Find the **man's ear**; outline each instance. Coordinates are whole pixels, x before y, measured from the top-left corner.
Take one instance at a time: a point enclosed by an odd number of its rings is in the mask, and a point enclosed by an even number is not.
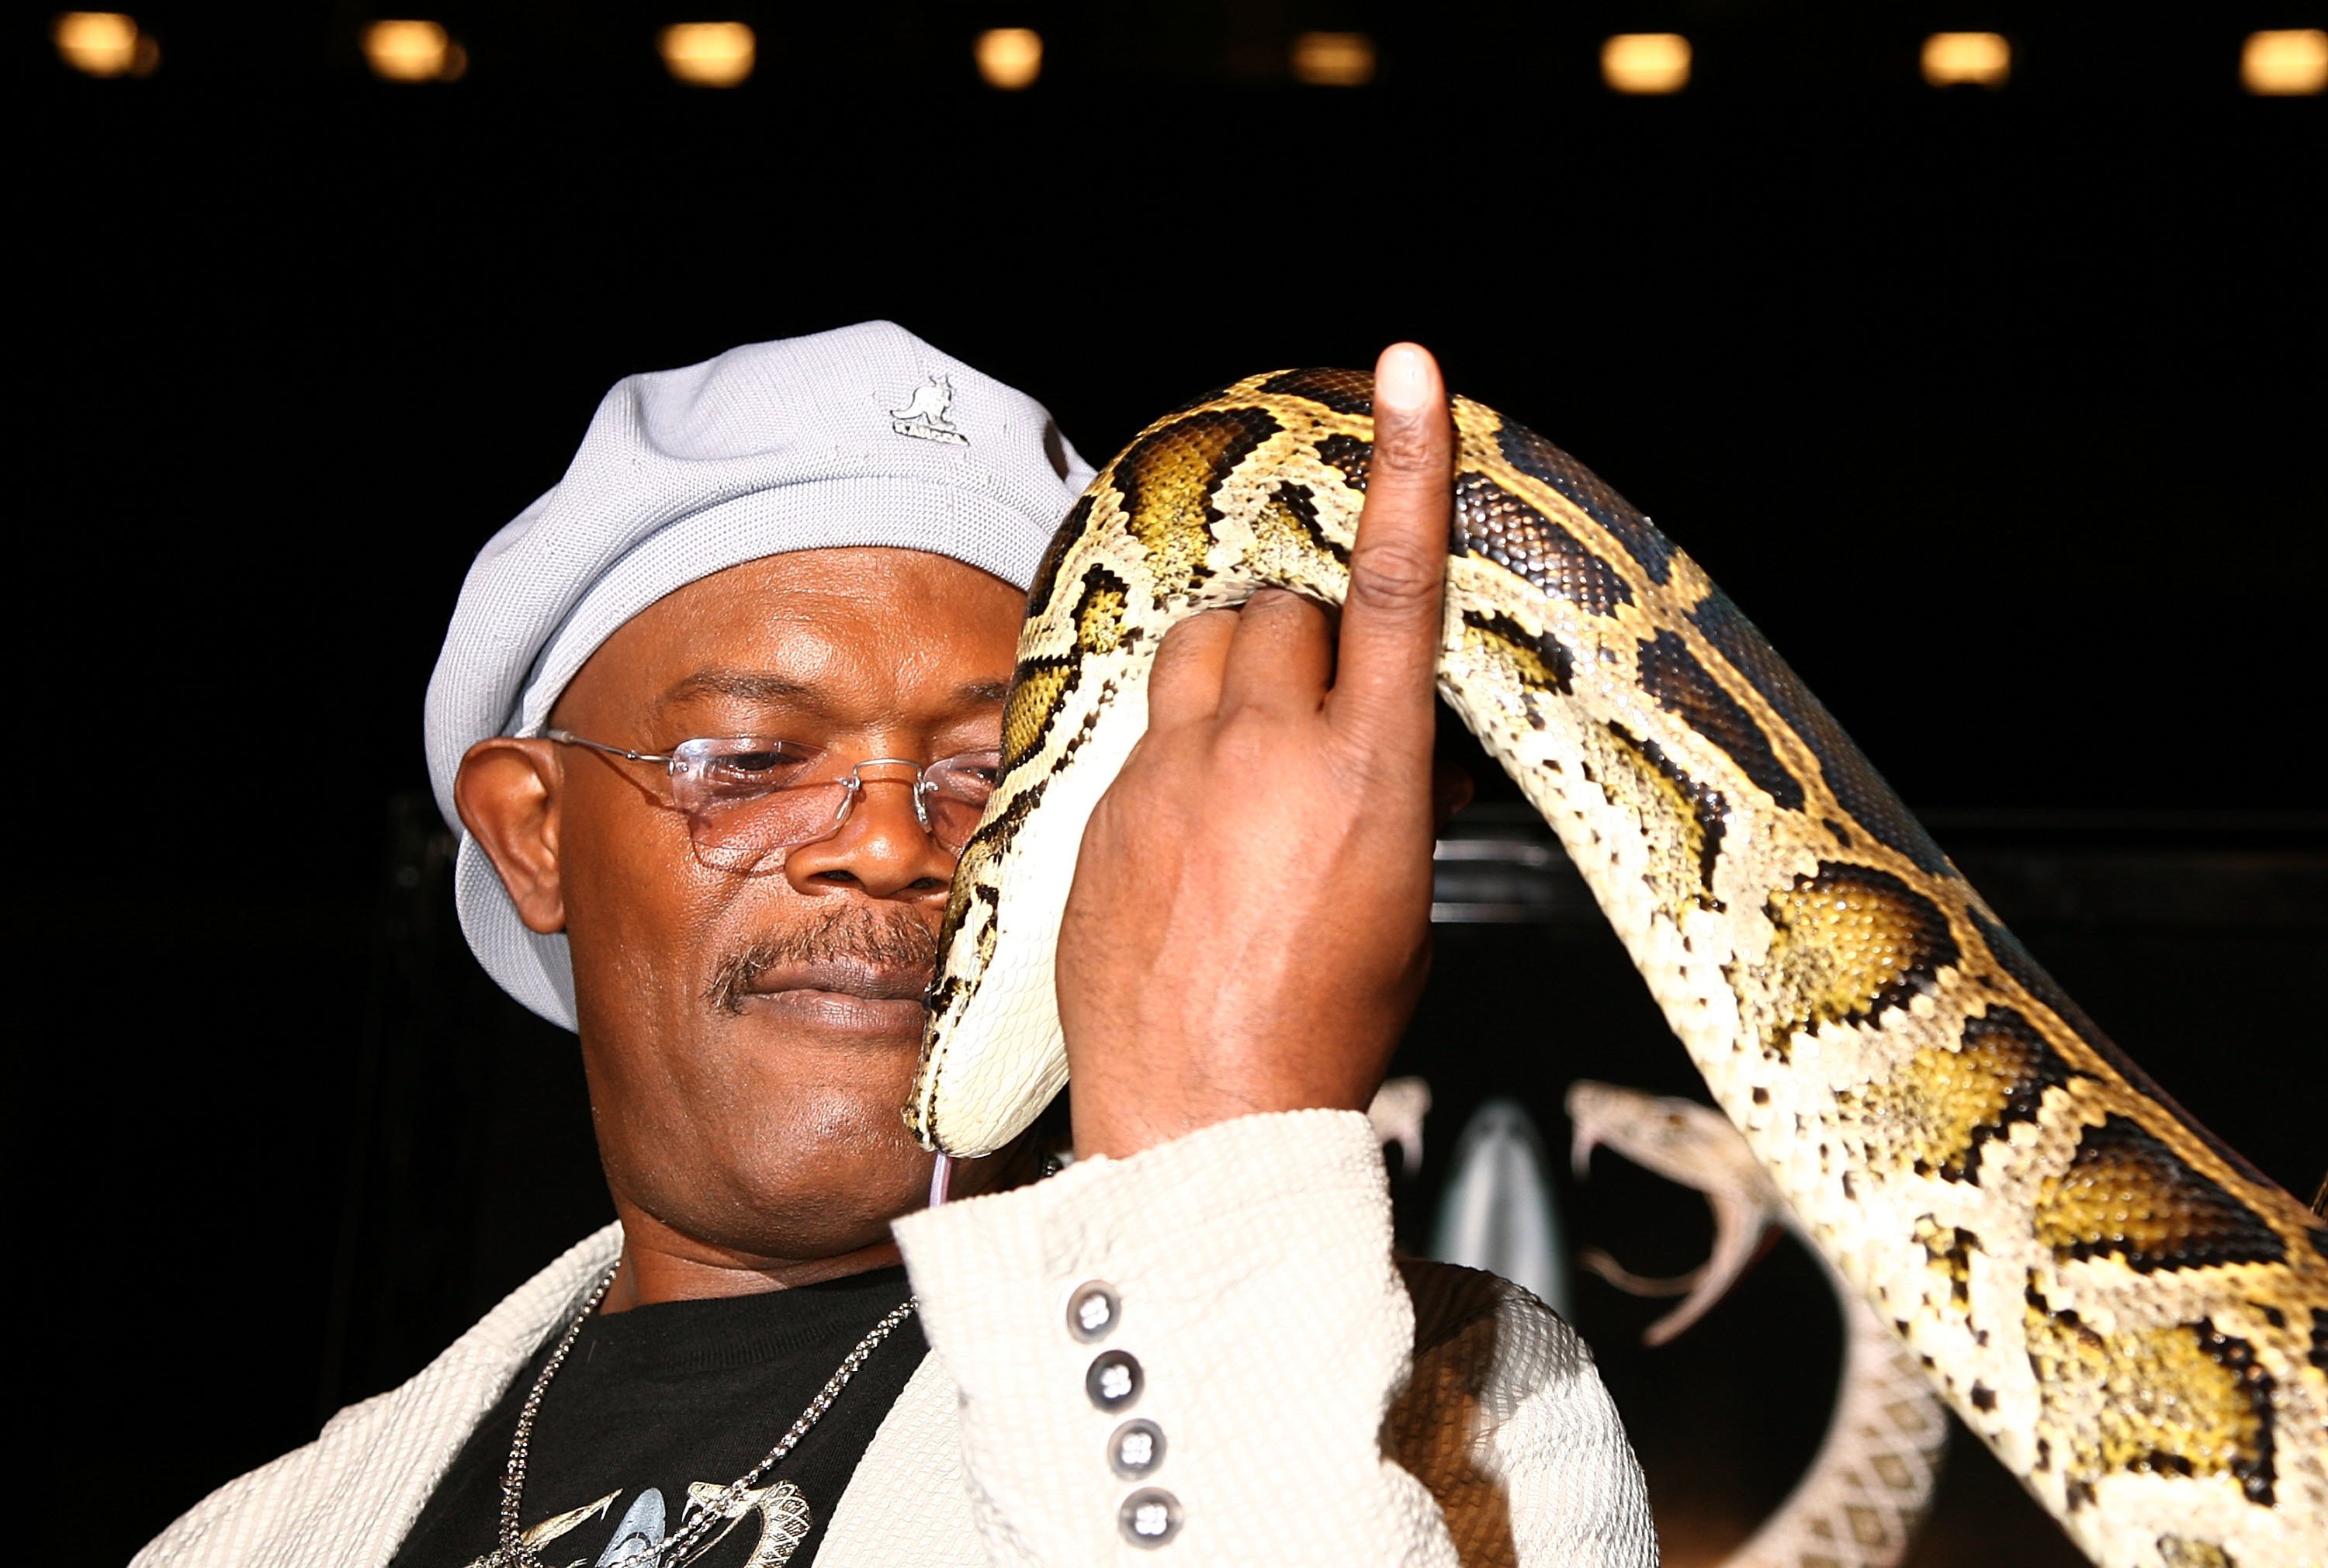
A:
[[[461,820],[489,857],[525,926],[545,935],[564,930],[565,918],[559,853],[562,764],[552,741],[500,737],[477,742],[465,755],[455,783],[455,800]]]

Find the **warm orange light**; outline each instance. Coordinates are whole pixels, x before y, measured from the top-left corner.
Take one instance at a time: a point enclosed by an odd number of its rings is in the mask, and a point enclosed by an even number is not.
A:
[[[1610,36],[1601,48],[1601,69],[1605,83],[1615,91],[1630,95],[1660,95],[1678,93],[1689,83],[1693,53],[1687,38],[1676,33],[1628,33]]]
[[[2248,93],[2262,96],[2315,96],[2328,89],[2328,29],[2260,30],[2248,35],[2243,46],[2240,72],[2242,85]]]
[[[1031,28],[992,28],[981,33],[973,49],[979,74],[990,86],[1007,90],[1020,90],[1032,85],[1040,74],[1043,52],[1042,37]]]
[[[748,25],[737,22],[677,23],[663,29],[659,36],[659,49],[667,69],[674,79],[691,85],[718,88],[736,87],[752,75],[756,61],[756,34]]]
[[[101,12],[67,12],[57,16],[52,25],[52,37],[61,59],[71,68],[94,77],[109,78],[146,72],[139,70],[141,34],[134,17],[123,14]],[[158,49],[152,49],[153,63],[158,64]]]
[[[2009,42],[1999,33],[1982,32],[1931,33],[1923,42],[1920,66],[1926,82],[1936,88],[1971,84],[1991,89],[2004,87],[2010,78],[2012,57]]]
[[[365,26],[361,40],[362,52],[372,73],[383,80],[406,83],[455,80],[466,68],[466,56],[440,23],[424,19],[378,20]]]
[[[1374,41],[1366,33],[1311,32],[1297,34],[1292,44],[1290,61],[1295,79],[1308,85],[1343,87],[1362,86],[1372,80],[1376,70]]]

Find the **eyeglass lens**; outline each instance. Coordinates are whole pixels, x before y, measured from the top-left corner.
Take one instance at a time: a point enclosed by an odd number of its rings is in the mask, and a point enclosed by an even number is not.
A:
[[[747,739],[690,742],[677,749],[672,767],[674,803],[688,815],[698,856],[708,865],[721,869],[753,869],[783,850],[826,840],[838,832],[852,808],[851,774],[812,777],[831,765],[822,754],[787,743]],[[958,854],[977,826],[996,782],[999,758],[990,752],[942,759],[921,769],[919,778],[867,778],[859,786],[900,784],[914,788],[923,825],[946,851]]]

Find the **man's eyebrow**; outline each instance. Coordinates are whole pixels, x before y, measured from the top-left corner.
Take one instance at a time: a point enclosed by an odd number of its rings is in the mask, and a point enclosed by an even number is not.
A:
[[[690,674],[666,690],[654,702],[657,709],[667,708],[705,696],[721,697],[748,702],[812,707],[821,706],[823,694],[813,685],[768,672],[717,668]],[[966,704],[1000,704],[1009,697],[1009,681],[973,681],[956,688],[955,700]]]
[[[816,706],[821,695],[810,684],[767,672],[717,668],[692,673],[664,690],[655,700],[657,709],[671,707],[704,696],[723,697],[750,702]]]

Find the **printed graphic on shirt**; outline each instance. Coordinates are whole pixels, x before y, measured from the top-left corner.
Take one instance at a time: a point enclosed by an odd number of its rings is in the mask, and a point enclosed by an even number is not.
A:
[[[728,1485],[697,1481],[688,1486],[686,1505],[676,1521],[669,1521],[663,1493],[650,1487],[636,1493],[595,1558],[586,1547],[595,1532],[583,1527],[607,1517],[623,1493],[614,1492],[522,1530],[520,1538],[547,1568],[675,1568],[710,1562],[716,1552],[720,1568],[784,1568],[811,1530],[812,1514],[803,1491],[790,1480],[741,1492],[724,1510],[724,1522],[713,1526],[684,1557],[662,1561],[665,1543],[685,1532],[722,1500]],[[746,1555],[719,1549],[749,1519],[756,1533]],[[504,1554],[499,1547],[469,1563],[468,1568],[503,1568]],[[568,1536],[577,1537],[562,1547],[555,1545]]]

